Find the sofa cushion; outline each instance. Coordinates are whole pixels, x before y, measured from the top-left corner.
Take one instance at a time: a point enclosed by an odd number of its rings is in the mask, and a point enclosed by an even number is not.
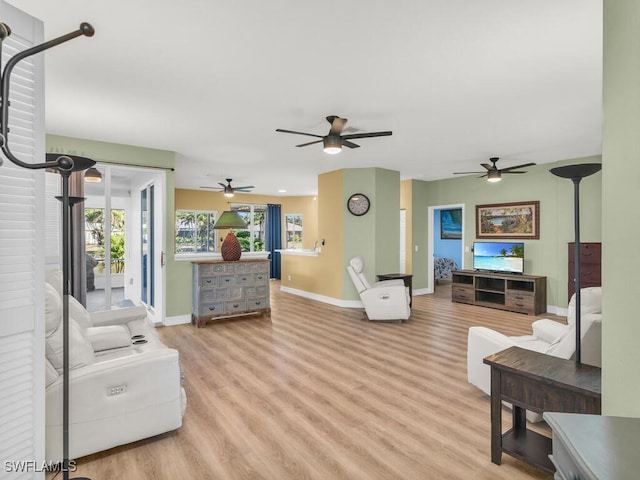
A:
[[[72,369],[82,366],[94,363],[95,359],[95,355],[91,343],[83,336],[82,331],[73,318],[69,318],[69,368]],[[63,372],[63,336],[62,315],[60,317],[58,328],[46,335],[46,347],[45,351],[47,359],[59,374]]]
[[[580,289],[581,299],[581,315],[602,313],[602,287],[587,287]],[[569,303],[568,309],[567,320],[569,324],[575,323],[576,305],[575,294],[573,294]]]
[[[45,334],[48,335],[57,329],[62,319],[63,311],[63,307],[62,300],[56,289],[51,284],[45,283]]]
[[[78,326],[82,329],[84,334],[85,330],[93,326],[90,314],[82,304],[73,296],[69,296],[69,315],[77,322]]]

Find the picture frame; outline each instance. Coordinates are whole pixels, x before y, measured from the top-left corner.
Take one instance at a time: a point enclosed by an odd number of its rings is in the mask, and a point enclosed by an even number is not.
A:
[[[523,202],[517,202],[494,204],[476,205],[476,237],[480,239],[539,239],[540,234],[539,229],[539,220],[540,212],[539,201],[527,201]]]
[[[458,240],[462,239],[462,208],[456,208],[454,209],[446,209],[440,210],[440,238],[444,240]]]

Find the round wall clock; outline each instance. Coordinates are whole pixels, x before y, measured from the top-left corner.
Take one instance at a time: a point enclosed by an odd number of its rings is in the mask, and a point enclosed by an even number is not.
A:
[[[370,207],[370,202],[369,198],[365,194],[357,193],[350,196],[347,202],[348,211],[352,214],[357,216],[361,216],[367,213]]]

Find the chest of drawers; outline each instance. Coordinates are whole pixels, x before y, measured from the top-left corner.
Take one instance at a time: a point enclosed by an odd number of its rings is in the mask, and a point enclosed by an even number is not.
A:
[[[270,315],[269,266],[269,259],[248,259],[237,261],[228,261],[218,260],[193,262],[193,284],[192,323],[199,327],[204,326],[209,320],[248,315]]]
[[[579,251],[580,263],[580,282],[581,288],[599,286],[601,286],[601,243],[593,243],[595,242],[585,243],[581,242]],[[568,243],[568,301],[575,292],[575,243]]]

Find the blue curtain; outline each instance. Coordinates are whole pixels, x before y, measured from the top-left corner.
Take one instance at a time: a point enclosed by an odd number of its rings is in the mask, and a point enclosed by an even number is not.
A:
[[[276,249],[282,249],[281,236],[282,231],[281,226],[281,205],[277,204],[267,204],[266,231],[266,243],[265,247],[267,251],[270,251],[270,260],[271,264],[270,271],[270,278],[281,279],[281,271],[280,252],[275,252]]]

